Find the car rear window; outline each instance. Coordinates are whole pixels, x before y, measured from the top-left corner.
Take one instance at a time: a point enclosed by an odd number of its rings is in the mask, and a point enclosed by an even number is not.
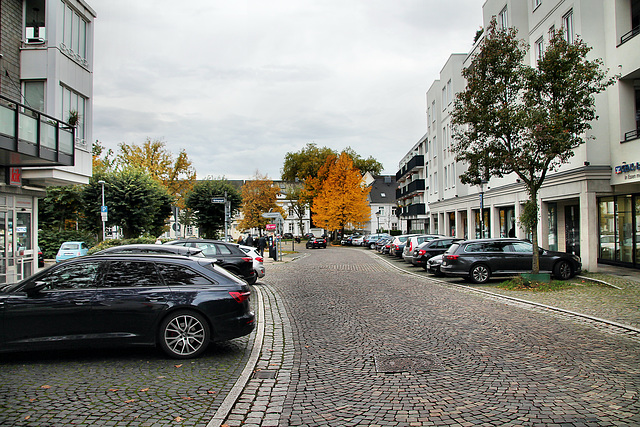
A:
[[[446,252],[446,253],[450,254],[455,252],[457,250],[460,245],[457,243],[453,243]]]
[[[61,250],[75,250],[79,249],[79,244],[75,243],[66,243],[62,245]]]

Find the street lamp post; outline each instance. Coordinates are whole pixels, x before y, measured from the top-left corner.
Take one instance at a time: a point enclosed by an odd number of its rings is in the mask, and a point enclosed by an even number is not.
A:
[[[106,237],[105,230],[105,226],[107,219],[107,208],[105,204],[105,200],[104,189],[105,181],[103,180],[99,180],[98,183],[101,184],[102,196],[101,200],[102,200],[101,206],[102,228],[102,239],[104,242]]]
[[[379,210],[375,213],[377,220],[377,226],[376,233],[379,233],[380,231],[379,222],[380,214],[380,210]]]
[[[481,226],[480,233],[480,238],[484,238],[484,186],[489,182],[485,180],[482,180],[479,185],[480,189],[480,222]]]

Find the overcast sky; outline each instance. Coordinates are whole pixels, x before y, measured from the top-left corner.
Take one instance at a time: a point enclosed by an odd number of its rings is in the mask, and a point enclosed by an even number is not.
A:
[[[172,0],[112,0],[91,2],[98,16],[95,22],[94,139],[115,150],[120,142],[142,144],[146,138],[164,141],[173,154],[185,149],[200,178],[250,179],[257,171],[279,180],[285,153],[298,151],[311,142],[339,151],[349,146],[364,158],[372,156],[383,164],[385,174],[395,174],[401,157],[426,133],[425,94],[450,54],[469,52],[476,31],[481,25],[483,0],[191,0],[183,2]]]

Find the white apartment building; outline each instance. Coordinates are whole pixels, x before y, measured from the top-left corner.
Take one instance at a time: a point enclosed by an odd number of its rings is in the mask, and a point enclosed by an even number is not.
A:
[[[0,283],[12,282],[31,275],[37,269],[38,213],[38,198],[46,196],[46,186],[88,183],[92,172],[91,142],[92,138],[93,42],[95,11],[83,0],[3,0],[1,4],[0,61]]]
[[[575,150],[575,156],[558,171],[548,176],[539,194],[540,222],[538,231],[542,247],[575,253],[581,256],[584,270],[596,271],[598,262],[640,268],[640,134],[640,19],[640,0],[487,0],[482,8],[485,29],[494,15],[500,25],[516,27],[519,37],[529,42],[530,48],[528,62],[533,65],[554,32],[561,31],[569,41],[579,37],[592,47],[589,58],[602,58],[611,75],[620,74],[620,81],[595,98],[599,119],[592,123],[593,128],[584,135],[585,142]],[[448,150],[451,143],[450,109],[453,96],[465,87],[460,71],[470,64],[470,58],[478,46],[477,42],[472,51],[463,55],[455,54],[450,57],[440,75],[427,92],[427,132],[424,164],[416,170],[423,170],[428,204],[427,231],[464,238],[516,236],[526,238],[518,220],[522,207],[528,196],[516,177],[493,178],[481,188],[461,184],[458,178],[466,166],[456,162]],[[483,221],[480,217],[481,198],[484,206]]]

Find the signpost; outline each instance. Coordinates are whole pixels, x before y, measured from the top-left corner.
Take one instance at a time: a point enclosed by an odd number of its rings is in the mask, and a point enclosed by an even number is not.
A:
[[[263,213],[262,216],[264,218],[271,219],[275,219],[275,224],[268,224],[266,229],[269,231],[276,231],[277,234],[282,235],[282,228],[284,224],[284,219],[279,212],[269,212],[267,213]],[[276,261],[281,258],[281,253],[280,241],[278,240],[276,241],[277,247],[277,252]],[[275,226],[275,230],[270,230],[268,226]]]
[[[224,204],[224,225],[225,223],[224,236],[223,241],[227,241],[228,233],[228,223],[230,218],[231,212],[231,207],[230,202],[227,198],[227,192],[225,191],[224,197],[214,197],[211,199],[211,203],[216,204]]]

